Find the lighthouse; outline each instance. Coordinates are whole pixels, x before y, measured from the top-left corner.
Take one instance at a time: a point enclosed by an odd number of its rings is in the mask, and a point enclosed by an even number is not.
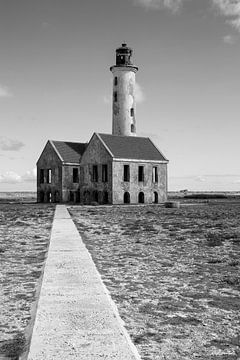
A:
[[[116,65],[111,66],[110,70],[113,75],[113,85],[112,108],[112,135],[132,136],[136,136],[136,108],[135,85],[135,75],[139,68],[132,64],[132,54],[133,52],[131,48],[127,46],[127,44],[123,43],[122,46],[116,49]]]

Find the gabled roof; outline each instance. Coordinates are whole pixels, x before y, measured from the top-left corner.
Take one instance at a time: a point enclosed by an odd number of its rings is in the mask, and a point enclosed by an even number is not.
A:
[[[53,145],[53,146],[57,152],[63,162],[70,163],[79,163],[81,157],[85,150],[87,146],[87,143],[68,142],[62,141],[53,141],[53,140],[49,142]]]
[[[125,136],[113,135],[98,133],[97,135],[102,141],[111,153],[114,158],[121,159],[143,160],[154,161],[168,161],[164,156],[157,148],[149,138],[132,136]]]

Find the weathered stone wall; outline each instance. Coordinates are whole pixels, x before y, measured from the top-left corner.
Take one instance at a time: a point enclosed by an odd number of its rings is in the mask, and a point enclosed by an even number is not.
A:
[[[49,142],[48,142],[45,147],[37,163],[37,201],[40,202],[58,201],[60,202],[62,198],[62,166],[61,161],[54,150]],[[48,169],[52,169],[52,179],[51,183],[47,183],[47,173]],[[44,182],[40,184],[40,169],[43,169],[44,173]]]
[[[82,157],[81,162],[80,178],[81,188],[81,203],[90,203],[94,201],[101,203],[106,203],[106,197],[104,201],[104,195],[108,194],[107,204],[112,202],[112,158],[105,148],[102,143],[99,139],[95,133]],[[102,165],[106,163],[108,170],[108,181],[103,183],[102,178]],[[93,181],[93,165],[97,165],[98,173],[98,181]],[[96,193],[98,193],[98,199],[96,199]]]
[[[122,204],[123,202],[125,192],[129,192],[130,196],[130,203],[134,204],[139,202],[138,196],[140,192],[144,192],[144,203],[154,203],[154,192],[157,192],[158,196],[158,203],[166,201],[167,197],[167,164],[162,163],[146,162],[128,161],[124,162],[120,161],[113,161],[113,195],[112,204]],[[130,182],[125,182],[123,177],[124,175],[124,165],[130,165]],[[138,182],[138,166],[144,166],[144,182]],[[153,166],[157,166],[158,172],[158,182],[154,183],[153,180]]]
[[[65,202],[80,202],[80,193],[78,194],[80,191],[80,165],[63,165],[62,170],[63,175],[62,178],[62,201]],[[78,169],[79,179],[78,183],[73,183],[73,168],[77,168]]]

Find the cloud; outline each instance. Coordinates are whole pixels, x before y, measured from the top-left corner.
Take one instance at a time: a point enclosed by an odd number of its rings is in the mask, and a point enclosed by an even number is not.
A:
[[[14,172],[10,171],[7,172],[2,175],[0,175],[0,183],[16,184],[17,183],[21,182],[22,180],[21,176]]]
[[[36,168],[33,169],[28,171],[22,176],[22,181],[29,182],[34,182],[36,181],[37,173]]]
[[[239,31],[240,31],[240,0],[211,0],[215,7],[219,10],[220,14],[226,17],[227,18],[227,22],[229,23],[235,28]]]
[[[36,180],[36,174],[37,176],[36,168],[29,170],[25,173],[26,174],[20,175],[12,171],[8,171],[3,174],[0,174],[0,183],[14,184],[18,183],[29,182],[35,182]]]
[[[143,103],[141,102],[145,101],[145,95],[141,86],[136,82],[135,85],[135,98],[137,103]]]
[[[214,7],[218,10],[220,14],[227,18],[227,22],[233,26],[236,30],[240,31],[240,0],[209,0],[209,4],[213,4]],[[171,10],[175,14],[180,8],[186,0],[132,0],[135,4],[143,7],[146,9],[154,9],[152,10],[160,9],[160,10],[165,8]]]
[[[10,91],[5,87],[0,85],[0,99],[3,98],[13,97],[12,96],[12,95]]]
[[[187,1],[185,0],[134,0],[135,5],[138,5],[143,7],[147,9],[159,9],[166,8],[172,11],[173,12],[177,12],[184,1]]]
[[[236,40],[235,39],[232,35],[227,35],[223,37],[223,42],[229,45],[233,45],[234,44]]]
[[[21,149],[21,148],[25,146],[23,142],[20,141],[15,139],[11,139],[6,137],[0,137],[0,150],[7,151],[17,151]]]

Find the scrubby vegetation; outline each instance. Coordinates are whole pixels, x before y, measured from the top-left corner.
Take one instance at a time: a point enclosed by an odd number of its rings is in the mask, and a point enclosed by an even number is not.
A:
[[[190,194],[184,195],[185,200],[186,199],[218,199],[226,199],[229,197],[225,194],[217,193],[192,193],[194,194]]]
[[[0,282],[1,295],[0,296],[0,358],[8,358],[14,360],[25,350],[27,345],[25,335],[25,331],[31,319],[31,306],[36,300],[36,290],[42,271],[48,247],[51,227],[54,211],[54,207],[50,205],[16,204],[0,204],[0,261],[1,265]]]
[[[78,229],[98,268],[107,287],[118,306],[120,313],[132,338],[139,350],[143,360],[188,360],[192,359],[211,360],[237,360],[240,356],[240,321],[240,202],[219,201],[212,203],[196,203],[192,205],[182,204],[180,208],[167,208],[156,206],[71,207],[71,212]]]

